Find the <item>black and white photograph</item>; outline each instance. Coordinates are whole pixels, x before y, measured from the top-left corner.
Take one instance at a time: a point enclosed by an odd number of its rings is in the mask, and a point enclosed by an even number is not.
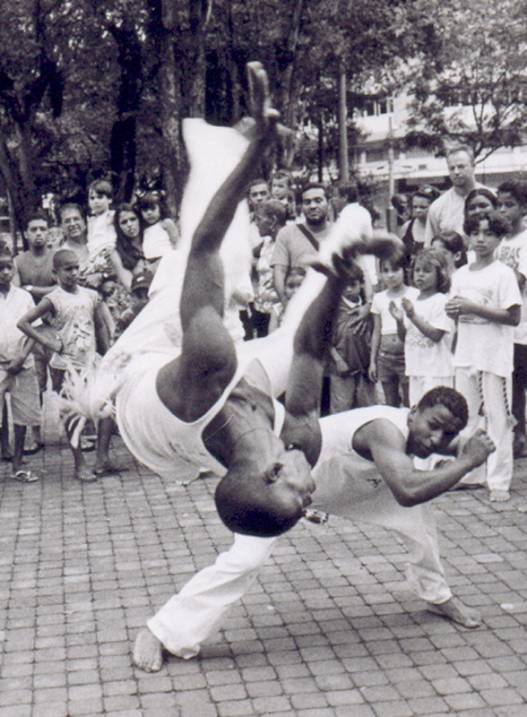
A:
[[[521,0],[18,0],[0,7],[0,717],[527,717],[527,1]]]

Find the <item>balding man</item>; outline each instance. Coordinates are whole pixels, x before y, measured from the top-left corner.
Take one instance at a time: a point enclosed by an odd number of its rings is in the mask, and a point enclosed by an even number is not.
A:
[[[459,145],[448,150],[446,156],[449,176],[453,186],[431,204],[428,214],[425,232],[425,246],[430,246],[433,237],[439,233],[453,231],[463,234],[464,213],[466,197],[473,189],[484,186],[475,181],[475,169],[474,154],[472,148],[467,145]]]

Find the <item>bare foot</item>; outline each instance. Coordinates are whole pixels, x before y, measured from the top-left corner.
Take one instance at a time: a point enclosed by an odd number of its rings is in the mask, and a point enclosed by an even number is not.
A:
[[[489,498],[490,502],[504,502],[509,501],[511,497],[508,490],[500,489],[490,490],[490,494]]]
[[[428,603],[427,609],[431,612],[453,621],[467,628],[475,628],[481,625],[482,620],[479,611],[470,608],[463,604],[459,598],[453,597],[441,604]]]
[[[97,480],[97,475],[92,471],[87,468],[83,467],[75,471],[74,478],[82,482],[93,482]]]
[[[133,653],[133,662],[139,668],[147,672],[156,672],[161,669],[163,662],[163,647],[160,641],[151,633],[149,629],[145,627],[140,630],[135,641]]]
[[[104,460],[96,460],[94,472],[96,476],[100,477],[102,476],[115,474],[123,471],[123,467],[116,464],[114,464],[111,460],[108,459]]]

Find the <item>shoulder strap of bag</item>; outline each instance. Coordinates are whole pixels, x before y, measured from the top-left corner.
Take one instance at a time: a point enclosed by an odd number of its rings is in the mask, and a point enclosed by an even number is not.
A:
[[[319,247],[319,242],[307,228],[304,224],[296,224],[297,227],[304,235],[316,250],[318,251]]]

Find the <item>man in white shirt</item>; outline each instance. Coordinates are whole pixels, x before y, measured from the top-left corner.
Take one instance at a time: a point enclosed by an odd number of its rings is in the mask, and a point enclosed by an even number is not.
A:
[[[475,171],[474,154],[472,148],[467,145],[459,145],[448,150],[446,156],[449,176],[453,186],[431,204],[428,214],[425,232],[425,247],[430,246],[433,237],[442,232],[453,231],[463,234],[463,229],[465,202],[467,196],[473,189],[484,186],[475,181]]]

